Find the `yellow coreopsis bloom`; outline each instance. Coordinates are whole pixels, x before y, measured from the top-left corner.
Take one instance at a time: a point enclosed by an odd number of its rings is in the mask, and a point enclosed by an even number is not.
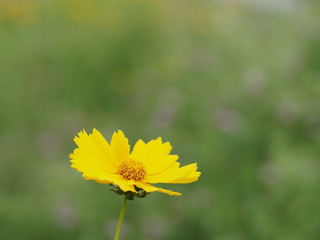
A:
[[[178,156],[170,154],[172,148],[169,142],[163,142],[160,137],[147,143],[141,140],[137,141],[131,152],[129,143],[123,132],[119,130],[113,134],[110,145],[105,139],[98,130],[94,129],[92,134],[88,134],[83,130],[73,139],[78,146],[70,156],[72,164],[72,167],[83,173],[83,177],[88,180],[93,180],[100,183],[117,185],[123,192],[131,192],[136,193],[139,188],[148,193],[156,191],[166,193],[172,195],[181,195],[180,193],[153,186],[148,183],[190,183],[198,180],[201,173],[197,171],[197,165],[194,163],[181,167],[178,161]]]

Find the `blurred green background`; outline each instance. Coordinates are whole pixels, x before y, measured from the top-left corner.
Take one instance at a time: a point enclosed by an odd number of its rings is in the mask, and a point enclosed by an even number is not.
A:
[[[183,197],[173,197],[159,193],[150,194],[147,198],[129,202],[121,239],[152,240],[169,239],[248,240],[320,240],[320,145],[320,1],[206,0],[163,1],[145,0],[0,0],[0,240],[54,240],[89,240],[112,239],[122,200],[119,196],[107,190],[109,186],[83,180],[80,173],[71,168],[68,156],[74,149],[73,137],[83,128],[90,132],[97,127],[109,141],[113,132],[121,128],[129,138],[132,146],[139,137],[147,141],[160,136],[173,145],[173,152],[179,155],[182,165],[197,162],[202,175],[198,182],[185,185],[164,185],[170,189],[182,192]]]

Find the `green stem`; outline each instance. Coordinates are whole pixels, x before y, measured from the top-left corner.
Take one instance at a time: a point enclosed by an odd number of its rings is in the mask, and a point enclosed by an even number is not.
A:
[[[118,221],[116,232],[114,238],[114,240],[118,240],[119,238],[120,233],[123,220],[126,208],[127,200],[126,196],[125,195],[121,210],[120,215]]]

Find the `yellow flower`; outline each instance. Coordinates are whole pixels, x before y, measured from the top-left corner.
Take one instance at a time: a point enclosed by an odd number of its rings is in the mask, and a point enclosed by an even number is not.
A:
[[[182,194],[154,186],[148,183],[190,183],[198,180],[201,173],[197,171],[197,166],[195,163],[181,167],[178,161],[178,156],[170,154],[172,148],[169,142],[163,143],[160,137],[147,143],[143,142],[142,140],[138,140],[133,148],[131,153],[128,141],[123,132],[119,130],[113,134],[110,145],[105,139],[98,130],[94,129],[92,134],[87,134],[84,130],[78,133],[74,140],[78,147],[74,151],[70,156],[73,168],[83,173],[83,177],[87,180],[93,180],[99,183],[117,185],[124,193],[129,191],[136,193],[138,189],[142,189],[148,193],[156,191],[166,193],[172,195],[180,195]]]

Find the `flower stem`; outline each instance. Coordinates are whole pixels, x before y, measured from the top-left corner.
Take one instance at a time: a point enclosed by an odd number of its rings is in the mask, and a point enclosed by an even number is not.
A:
[[[126,196],[125,195],[121,210],[118,221],[116,232],[114,238],[114,240],[118,240],[119,238],[120,233],[123,220],[126,208],[127,200]]]

